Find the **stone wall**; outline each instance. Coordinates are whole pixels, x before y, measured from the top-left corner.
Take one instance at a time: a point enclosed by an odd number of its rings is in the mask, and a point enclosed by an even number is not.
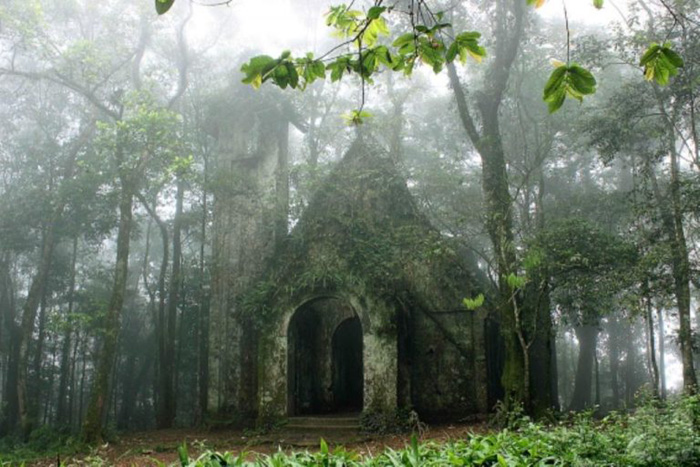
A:
[[[263,114],[231,115],[214,120],[212,132],[217,141],[217,146],[212,187],[214,194],[212,297],[209,324],[209,358],[208,411],[210,415],[231,421],[254,416],[254,409],[257,405],[257,338],[252,321],[237,309],[238,299],[261,274],[279,239],[286,235],[288,194],[287,153],[287,122],[278,114],[269,111]]]

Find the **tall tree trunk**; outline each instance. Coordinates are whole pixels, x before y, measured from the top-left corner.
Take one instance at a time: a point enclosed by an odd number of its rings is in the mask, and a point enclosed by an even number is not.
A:
[[[14,430],[18,421],[19,412],[17,391],[18,367],[18,338],[20,334],[19,329],[15,322],[15,311],[14,288],[10,268],[10,257],[6,255],[0,261],[0,316],[8,338],[7,348],[8,352],[6,376],[2,403],[0,407],[0,438],[8,435]]]
[[[83,427],[83,438],[90,443],[95,443],[101,441],[103,436],[102,430],[108,404],[110,380],[114,366],[120,329],[121,314],[125,296],[127,283],[130,237],[132,226],[132,214],[134,191],[133,182],[127,177],[121,176],[121,190],[119,208],[119,227],[117,237],[117,252],[113,287],[103,326],[102,344],[96,358],[97,363],[91,397]]]
[[[680,180],[677,154],[674,147],[671,151],[671,194],[673,209],[673,220],[675,248],[672,248],[674,285],[677,299],[679,320],[679,340],[681,348],[683,370],[684,392],[689,395],[695,394],[697,390],[697,381],[693,358],[693,348],[690,317],[690,268],[687,245],[683,225],[683,219],[682,204],[680,192]]]
[[[664,319],[662,310],[659,306],[657,309],[659,340],[659,363],[660,385],[660,397],[665,400],[667,396],[666,378],[665,371],[665,338]]]
[[[619,360],[620,356],[619,339],[619,324],[616,317],[613,316],[608,326],[609,334],[609,349],[610,371],[610,380],[612,395],[612,404],[613,408],[618,408],[620,400],[619,381]]]
[[[646,291],[645,306],[645,321],[647,325],[647,343],[648,355],[651,373],[652,383],[652,393],[657,399],[659,396],[659,371],[656,359],[655,337],[653,319],[653,315],[651,299],[647,287]]]
[[[160,428],[167,428],[173,426],[177,409],[175,391],[175,360],[177,341],[177,312],[179,300],[181,279],[182,247],[181,243],[184,189],[184,180],[180,176],[177,181],[176,208],[173,227],[173,252],[167,311],[167,317],[165,349],[165,360],[161,370],[164,374],[162,378],[163,384],[161,388],[163,401],[162,408],[163,412],[159,418],[161,423]]]
[[[68,307],[66,315],[64,336],[62,346],[59,383],[56,416],[56,425],[63,426],[70,426],[70,410],[68,405],[67,396],[71,388],[68,387],[70,381],[71,367],[75,362],[71,362],[72,338],[73,331],[72,318],[74,303],[76,272],[78,237],[74,236],[73,243],[71,261],[71,273],[68,294]]]
[[[52,259],[55,239],[54,232],[55,225],[62,210],[62,206],[60,210],[56,209],[52,218],[48,223],[44,231],[41,254],[38,267],[31,284],[23,310],[20,331],[18,338],[18,367],[17,390],[20,427],[22,436],[26,438],[33,427],[34,420],[32,420],[29,406],[30,402],[28,390],[29,347],[34,329],[37,312],[43,295]]]
[[[161,234],[162,250],[162,255],[157,287],[158,297],[158,303],[155,322],[155,329],[157,344],[156,385],[155,389],[156,401],[156,424],[158,428],[168,428],[172,425],[171,411],[169,405],[172,394],[168,388],[172,379],[169,368],[168,354],[169,322],[166,307],[166,278],[169,259],[170,243],[167,225],[157,214],[155,206],[151,207],[145,198],[141,194],[137,195],[141,204],[156,223]],[[144,283],[147,289],[152,303],[153,303],[153,293],[147,283],[146,272],[147,263],[144,263]],[[147,257],[150,243],[147,240]]]
[[[201,424],[203,420],[207,410],[208,378],[208,328],[209,324],[208,315],[208,294],[205,285],[205,249],[206,241],[208,210],[207,198],[208,182],[208,159],[205,155],[204,160],[204,177],[202,191],[202,215],[200,228],[201,230],[201,239],[199,255],[199,285],[198,342],[198,407],[196,419],[196,424]]]
[[[525,6],[523,2],[501,0],[496,3],[496,35],[495,54],[487,71],[484,90],[479,95],[477,107],[481,125],[478,129],[453,64],[447,66],[449,79],[456,99],[459,116],[464,130],[481,157],[482,169],[482,185],[486,206],[486,229],[492,244],[498,278],[500,300],[499,307],[501,329],[505,344],[505,363],[501,380],[505,391],[506,404],[523,403],[527,411],[531,411],[528,353],[529,343],[524,323],[531,322],[536,310],[523,309],[521,297],[512,290],[507,280],[509,275],[517,272],[517,260],[514,242],[512,204],[498,115],[515,58],[524,33],[525,17]]]
[[[46,333],[47,307],[47,296],[48,292],[47,287],[43,288],[38,317],[38,334],[34,350],[33,373],[33,380],[32,387],[30,392],[31,396],[31,401],[30,406],[31,412],[30,417],[38,425],[42,424],[39,418],[41,402],[43,398],[42,363],[44,360],[44,348]]]
[[[659,111],[663,115],[667,125],[666,132],[666,144],[668,153],[670,157],[670,189],[668,202],[661,195],[654,172],[650,171],[650,176],[662,219],[662,223],[671,243],[671,268],[678,311],[679,321],[679,340],[681,351],[683,374],[683,385],[685,394],[695,394],[697,390],[697,381],[693,359],[692,336],[690,318],[690,267],[687,243],[684,230],[684,218],[680,188],[681,183],[680,176],[679,157],[676,146],[674,118],[668,113],[658,90],[655,88]]]
[[[579,354],[576,372],[574,390],[569,408],[569,410],[582,410],[591,406],[592,375],[597,343],[598,327],[595,325],[582,325],[575,328],[575,332],[579,343]]]

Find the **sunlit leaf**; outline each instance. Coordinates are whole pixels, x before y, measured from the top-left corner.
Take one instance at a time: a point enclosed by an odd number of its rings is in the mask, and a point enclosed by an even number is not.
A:
[[[533,5],[537,8],[539,8],[543,6],[546,2],[546,0],[527,0],[527,4],[529,5]]]
[[[372,117],[372,114],[368,112],[359,110],[354,110],[349,113],[341,115],[347,125],[353,126],[357,126],[363,124],[365,119]]]
[[[478,296],[472,299],[468,298],[464,298],[463,300],[463,304],[467,309],[472,311],[477,309],[482,306],[485,300],[484,296],[481,292]]]

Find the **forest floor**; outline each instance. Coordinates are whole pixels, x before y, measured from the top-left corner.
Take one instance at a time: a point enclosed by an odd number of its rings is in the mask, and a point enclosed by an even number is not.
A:
[[[401,449],[410,443],[411,434],[373,435],[354,433],[324,435],[323,433],[292,433],[282,430],[266,434],[252,434],[248,431],[234,430],[171,429],[121,434],[114,442],[105,444],[89,453],[79,454],[60,459],[63,465],[74,466],[102,465],[117,466],[144,466],[169,465],[178,461],[177,449],[183,442],[187,444],[190,456],[195,457],[203,451],[208,450],[238,454],[245,452],[251,460],[258,454],[269,454],[282,450],[286,452],[297,451],[318,451],[320,438],[324,438],[331,449],[336,446],[342,446],[363,456],[378,454],[386,448]],[[440,443],[467,438],[469,433],[482,433],[489,430],[484,423],[470,424],[433,425],[426,428],[420,437],[420,441],[434,441]],[[27,464],[35,466],[56,466],[59,458],[55,457],[35,461]]]

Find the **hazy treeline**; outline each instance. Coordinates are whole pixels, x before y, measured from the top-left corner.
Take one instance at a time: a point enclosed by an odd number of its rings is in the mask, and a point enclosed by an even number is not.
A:
[[[242,31],[246,16],[234,8],[204,8],[181,0],[167,16],[156,18],[149,2],[7,1],[0,10],[0,436],[30,433],[41,426],[93,435],[104,425],[120,429],[191,426],[206,422],[208,313],[216,200],[218,135],[212,120],[264,112],[267,107],[283,108],[290,120],[289,223],[293,227],[317,184],[352,141],[357,131],[340,116],[357,106],[360,81],[316,83],[302,93],[265,88],[255,92],[240,84],[239,64],[260,49],[274,56],[279,46],[273,36],[254,44]],[[505,364],[518,379],[531,362],[519,355],[516,337],[543,331],[536,324],[544,321],[556,343],[549,377],[561,409],[620,408],[632,405],[640,388],[664,398],[671,383],[690,392],[695,385],[694,364],[698,347],[692,308],[697,309],[700,184],[700,129],[696,118],[700,55],[700,15],[696,1],[677,2],[671,11],[656,1],[630,2],[625,24],[608,30],[578,25],[570,49],[571,61],[586,62],[598,78],[598,92],[583,104],[569,103],[552,116],[540,98],[554,58],[567,58],[564,18],[546,20],[509,0],[459,3],[449,9],[450,22],[481,31],[489,55],[483,64],[450,67],[437,79],[426,69],[409,79],[385,72],[366,88],[366,109],[373,114],[361,129],[380,141],[403,168],[412,192],[435,226],[474,254],[508,307],[520,301],[507,294],[507,275],[526,281],[517,287],[524,303],[536,296],[546,315],[511,325],[515,359]],[[639,49],[670,38],[686,63],[667,88],[647,83],[637,65]],[[293,28],[298,51],[328,49],[334,42],[317,24],[327,4],[318,0],[294,8],[306,32]],[[529,388],[512,382],[511,389],[527,400]]]

